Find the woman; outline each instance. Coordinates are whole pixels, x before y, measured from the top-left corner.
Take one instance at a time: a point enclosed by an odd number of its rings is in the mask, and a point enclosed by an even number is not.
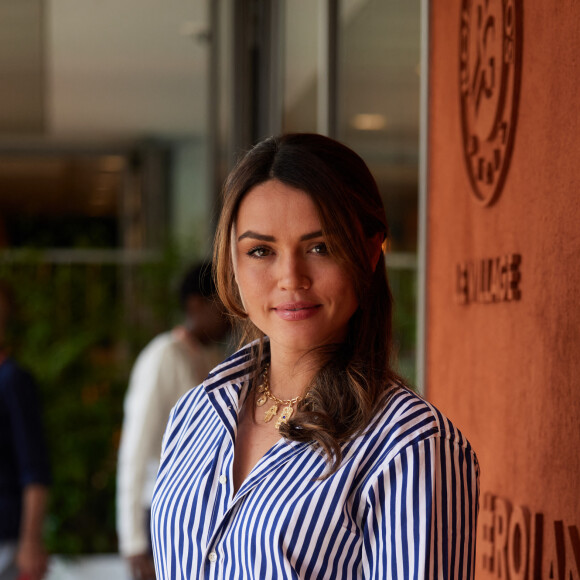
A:
[[[334,140],[317,135],[297,134],[267,139],[252,149],[233,170],[225,185],[224,205],[216,236],[215,259],[219,294],[226,306],[243,324],[246,339],[252,341],[214,370],[202,385],[186,394],[173,409],[167,427],[153,505],[153,539],[158,578],[333,578],[444,578],[465,579],[473,576],[479,468],[470,444],[442,414],[402,385],[391,366],[391,299],[382,252],[388,235],[384,209],[374,179],[359,156]]]

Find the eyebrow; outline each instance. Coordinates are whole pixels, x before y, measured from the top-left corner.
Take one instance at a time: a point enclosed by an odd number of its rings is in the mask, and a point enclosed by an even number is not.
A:
[[[271,242],[275,242],[277,240],[274,236],[262,234],[249,230],[239,236],[237,240],[238,242],[246,238],[249,238],[261,241]],[[307,241],[316,238],[323,237],[322,230],[318,230],[304,235],[300,237],[300,241]]]

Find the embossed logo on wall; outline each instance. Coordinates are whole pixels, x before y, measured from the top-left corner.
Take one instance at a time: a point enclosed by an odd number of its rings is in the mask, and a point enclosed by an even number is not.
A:
[[[460,101],[464,156],[474,196],[483,205],[490,205],[498,198],[504,183],[510,160],[516,126],[521,70],[522,38],[522,9],[521,0],[462,0],[460,34]]]
[[[532,513],[526,506],[514,505],[506,499],[486,492],[482,498],[478,524],[478,537],[477,556],[481,563],[482,570],[495,578],[514,580],[535,580],[552,579],[567,580],[580,578],[580,533],[577,525],[566,525],[563,520],[552,520],[541,513]]]

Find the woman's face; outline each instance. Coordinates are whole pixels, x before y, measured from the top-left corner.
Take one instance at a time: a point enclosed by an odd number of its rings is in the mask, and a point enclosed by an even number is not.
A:
[[[270,338],[271,343],[292,352],[304,352],[314,347],[344,340],[348,323],[358,306],[352,280],[327,251],[319,217],[315,205],[306,193],[275,180],[270,180],[255,187],[246,194],[241,203],[232,233],[232,250],[235,276],[244,307],[251,321]]]

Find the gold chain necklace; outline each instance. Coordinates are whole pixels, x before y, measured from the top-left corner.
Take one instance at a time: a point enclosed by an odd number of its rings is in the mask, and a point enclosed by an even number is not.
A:
[[[297,405],[303,398],[301,395],[288,400],[282,400],[272,394],[269,387],[269,364],[267,364],[263,372],[263,382],[258,386],[257,390],[256,407],[262,407],[270,398],[274,403],[266,412],[264,416],[264,422],[268,424],[279,412],[279,406],[282,406],[281,413],[275,424],[275,428],[279,429],[282,424],[286,423],[294,413],[294,405]]]

